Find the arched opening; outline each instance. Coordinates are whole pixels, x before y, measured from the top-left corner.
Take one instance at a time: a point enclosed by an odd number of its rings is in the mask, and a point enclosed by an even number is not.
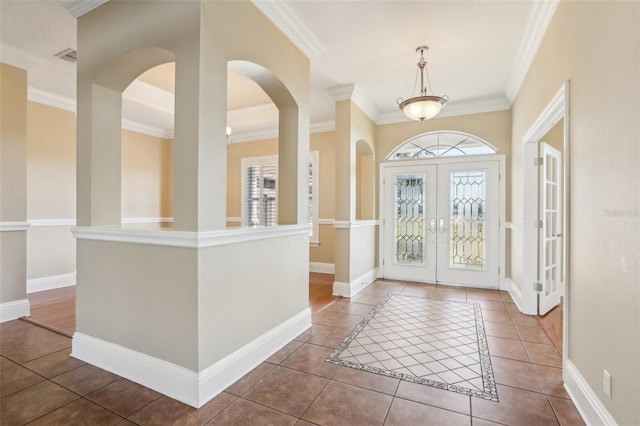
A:
[[[375,164],[373,151],[368,143],[363,140],[357,140],[356,146],[356,220],[372,220],[375,216],[375,208],[374,204],[375,196],[374,192],[375,170]]]
[[[122,92],[122,133],[121,146],[122,166],[121,221],[123,225],[149,228],[172,227],[173,217],[173,148],[175,88],[175,62],[169,62],[149,69],[141,74]]]
[[[278,152],[279,148],[278,131],[279,111],[271,98],[253,79],[234,70],[233,65],[237,67],[237,63],[230,63],[227,70],[227,227],[240,227],[272,226],[278,223],[277,197],[278,171]]]
[[[120,225],[122,221],[122,188],[123,92],[142,73],[158,65],[174,61],[176,56],[168,50],[152,47],[147,47],[128,51],[109,62],[99,71],[89,89],[83,93],[84,99],[79,98],[79,103],[89,101],[90,108],[79,109],[78,120],[83,123],[82,113],[90,114],[86,121],[90,125],[79,127],[78,139],[91,141],[90,144],[80,144],[78,150],[84,152],[85,147],[92,147],[86,152],[92,159],[101,160],[91,162],[90,173],[91,177],[90,181],[80,180],[78,186],[79,194],[89,191],[82,198],[88,197],[88,204],[79,207],[77,223],[91,226],[110,225]],[[126,133],[125,138],[136,139],[141,134],[139,130],[150,126],[132,126],[137,132]],[[133,124],[133,120],[124,123]]]
[[[249,227],[298,223],[298,207],[304,200],[298,200],[298,182],[303,182],[299,175],[297,150],[298,138],[297,130],[298,112],[297,104],[290,92],[272,72],[258,64],[241,60],[235,60],[228,63],[227,123],[228,127],[228,181],[227,190],[228,214],[239,214],[239,220],[234,223]]]
[[[408,140],[399,146],[388,155],[387,160],[401,160],[464,156],[493,154],[497,153],[497,149],[487,141],[476,136],[466,133],[454,131],[437,131],[422,134],[414,137]]]

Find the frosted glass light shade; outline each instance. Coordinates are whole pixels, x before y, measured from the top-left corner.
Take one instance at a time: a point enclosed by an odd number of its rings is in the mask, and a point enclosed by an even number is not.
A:
[[[423,121],[434,117],[439,114],[443,106],[447,103],[448,99],[447,97],[432,96],[420,96],[408,99],[400,103],[399,107],[409,119],[419,121]]]

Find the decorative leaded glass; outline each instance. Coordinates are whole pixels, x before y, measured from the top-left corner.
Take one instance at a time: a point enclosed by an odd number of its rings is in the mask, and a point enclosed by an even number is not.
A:
[[[495,154],[496,150],[489,144],[481,139],[465,133],[447,131],[424,134],[416,137],[406,142],[393,152],[387,159],[391,160],[420,159],[457,156]]]
[[[425,174],[413,174],[411,175],[399,175],[395,176],[395,185],[396,195],[395,199],[396,259],[396,263],[401,264],[415,264],[419,265],[423,264],[424,256],[424,206],[426,194],[425,179]]]
[[[449,264],[450,268],[485,270],[486,257],[485,252],[486,243],[484,230],[486,225],[486,171],[482,170],[451,171],[450,176],[450,260]]]

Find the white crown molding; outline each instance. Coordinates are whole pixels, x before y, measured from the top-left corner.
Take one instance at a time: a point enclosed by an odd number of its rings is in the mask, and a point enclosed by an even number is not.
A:
[[[313,33],[283,0],[272,0],[268,1],[252,0],[255,6],[270,20],[309,58],[312,59],[320,54],[325,48]]]
[[[277,121],[274,123],[270,123],[265,126],[246,126],[243,128],[232,128],[233,132],[229,139],[229,144],[243,143],[269,139],[273,139],[277,138],[279,134],[278,124]]]
[[[43,58],[28,52],[20,48],[8,43],[0,41],[0,62],[19,68],[23,69],[28,71],[43,61]]]
[[[155,137],[166,139],[170,139],[174,138],[174,133],[173,129],[167,129],[149,125],[135,121],[124,118],[122,120],[122,128],[128,130],[138,133],[144,134]]]
[[[446,105],[438,116],[433,119],[491,112],[507,110],[511,108],[511,103],[505,97],[496,97],[498,98],[479,99],[457,102]],[[411,121],[399,109],[379,114],[376,124],[381,125],[401,123]]]
[[[123,92],[123,98],[141,105],[172,115],[174,114],[175,94],[153,85],[147,83],[140,80],[134,80]]]
[[[353,95],[352,100],[374,123],[378,120],[379,113],[376,107],[370,101],[363,92],[357,85]]]
[[[278,124],[277,119],[272,122],[266,124],[260,125],[236,127],[232,127],[233,131],[229,139],[229,144],[233,144],[260,141],[261,140],[278,138],[279,134]],[[310,133],[319,133],[335,131],[335,121],[318,122],[310,125]],[[242,122],[241,116],[249,117],[250,111],[243,110],[235,110],[236,114],[236,122]]]
[[[6,221],[8,222],[0,222],[0,232],[24,231],[28,230],[30,226],[30,223],[25,221],[23,222],[10,222]]]
[[[350,84],[348,84],[331,87],[326,90],[328,95],[332,97],[335,102],[346,100],[351,100],[355,91],[356,86],[354,82]]]
[[[76,19],[83,15],[100,6],[110,0],[58,0],[59,4],[69,11]]]
[[[33,87],[29,86],[27,90],[27,99],[30,101],[39,103],[71,112],[76,113],[76,103],[75,99],[70,98],[49,92]]]
[[[326,132],[335,131],[335,121],[325,121],[323,122],[311,123],[310,128],[310,132],[313,133],[319,133]]]
[[[347,100],[351,100],[356,105],[375,123],[376,123],[379,117],[379,113],[377,109],[368,99],[359,87],[354,83],[330,87],[326,92],[337,102]]]
[[[506,95],[511,105],[516,97],[524,80],[551,20],[559,3],[559,0],[549,0],[535,2],[524,32],[524,35],[517,51],[517,55],[512,68],[511,78],[507,86]]]
[[[176,247],[197,248],[204,248],[225,245],[229,245],[253,241],[301,235],[308,235],[312,225],[304,224],[302,225],[286,225],[258,228],[238,228],[204,232],[197,232],[166,230],[149,230],[125,229],[118,227],[76,227],[71,230],[74,237],[78,239],[157,245]]]

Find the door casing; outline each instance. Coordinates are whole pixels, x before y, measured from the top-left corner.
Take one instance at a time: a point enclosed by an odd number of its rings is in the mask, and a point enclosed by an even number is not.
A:
[[[494,154],[492,155],[477,155],[465,157],[449,157],[429,159],[411,160],[399,160],[380,163],[379,174],[379,207],[380,217],[384,215],[385,201],[385,190],[383,181],[386,169],[392,167],[397,167],[398,165],[415,166],[441,164],[460,164],[484,161],[498,161],[499,165],[499,190],[500,194],[499,199],[499,283],[499,290],[506,290],[505,275],[505,230],[506,200],[505,193],[506,189],[505,160],[505,156],[500,154]],[[385,240],[384,236],[385,224],[379,225],[379,253],[380,265],[384,258]]]
[[[510,282],[508,291],[522,313],[533,315],[537,315],[537,304],[538,296],[533,287],[538,272],[537,263],[537,257],[527,256],[526,253],[538,253],[538,242],[537,233],[533,226],[533,221],[537,220],[538,210],[537,201],[538,177],[536,168],[533,164],[533,158],[537,157],[538,143],[553,126],[562,119],[564,120],[563,165],[564,172],[562,205],[563,213],[563,223],[562,227],[564,240],[562,261],[564,278],[563,311],[563,365],[570,355],[569,351],[570,271],[570,249],[571,233],[569,217],[570,212],[570,83],[567,79],[526,133],[522,139],[523,183],[522,189],[524,194],[522,223],[518,224],[523,230],[522,261],[523,269],[520,283]],[[563,379],[565,374],[563,370]]]

